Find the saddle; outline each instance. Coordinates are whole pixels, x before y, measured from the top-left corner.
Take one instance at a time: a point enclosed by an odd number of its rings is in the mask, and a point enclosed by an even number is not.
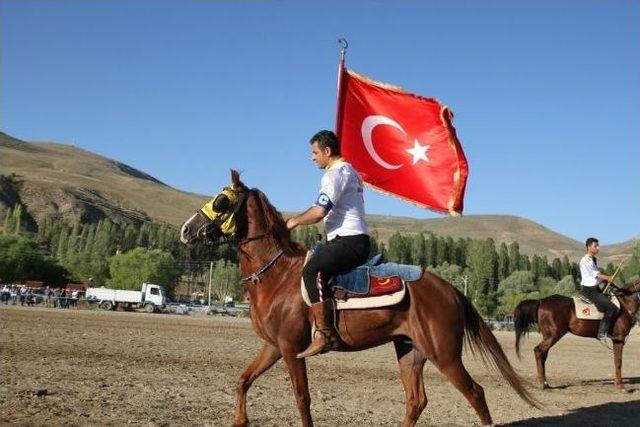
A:
[[[382,255],[378,254],[372,258],[366,263],[346,273],[329,278],[328,284],[333,290],[332,298],[336,301],[335,306],[337,310],[383,307],[398,304],[404,299],[406,291],[406,281],[416,281],[423,275],[422,267],[383,262]],[[301,291],[303,299],[307,305],[312,306],[302,279],[301,281]],[[305,264],[314,252],[309,250],[305,260]],[[317,246],[315,250],[322,250]]]
[[[588,299],[584,296],[580,295],[581,296],[574,296],[573,300],[575,307],[576,312],[576,316],[578,319],[589,320],[600,320],[604,318],[604,313],[600,312],[595,305]],[[620,309],[620,304],[618,299],[612,296],[610,301],[615,304]]]

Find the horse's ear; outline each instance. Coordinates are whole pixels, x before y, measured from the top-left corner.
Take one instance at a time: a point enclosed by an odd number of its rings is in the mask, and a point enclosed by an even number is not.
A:
[[[240,180],[238,171],[234,169],[231,169],[231,175],[232,187],[236,189],[240,188],[244,185],[243,184]]]

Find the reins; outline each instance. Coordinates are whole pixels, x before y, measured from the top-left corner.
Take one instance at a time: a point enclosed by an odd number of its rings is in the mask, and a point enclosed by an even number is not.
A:
[[[223,235],[221,240],[216,241],[207,237],[207,244],[214,246],[220,246],[226,244],[236,244],[239,250],[243,252],[241,248],[246,244],[272,236],[274,232],[271,228],[267,232],[253,236],[248,237],[238,241],[235,234],[230,237]],[[241,282],[249,282],[256,284],[261,282],[261,275],[262,275],[271,268],[284,253],[284,249],[280,248],[274,257],[255,272],[247,276],[241,278]],[[233,211],[233,215],[238,215],[248,196],[250,191],[244,186]],[[217,224],[210,222],[210,223],[203,225],[198,232],[199,235],[203,228],[207,228]],[[206,229],[205,229],[203,234],[208,237]]]
[[[240,281],[246,282],[244,281],[249,281],[254,284],[257,284],[261,282],[260,276],[272,267],[280,257],[284,254],[284,250],[280,249],[276,255],[270,261],[265,264],[257,271],[248,276],[242,277]]]

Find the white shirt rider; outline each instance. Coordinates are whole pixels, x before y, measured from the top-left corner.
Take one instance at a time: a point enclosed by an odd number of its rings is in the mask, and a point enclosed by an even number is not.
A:
[[[363,189],[362,179],[352,165],[340,158],[327,167],[321,181],[320,193],[315,204],[325,209],[328,213],[324,218],[325,228],[327,239],[331,240],[338,236],[349,236],[363,234],[368,234],[368,227],[365,220]]]
[[[579,263],[581,276],[581,285],[587,287],[591,287],[598,286],[604,281],[597,275],[600,273],[597,266],[595,258],[593,258],[587,254],[583,256]]]
[[[597,266],[597,262],[595,257],[599,252],[599,243],[597,239],[593,238],[589,238],[586,242],[586,248],[587,252],[580,261],[581,286],[590,287],[595,287],[599,285],[604,281],[611,282],[613,278],[599,271]]]

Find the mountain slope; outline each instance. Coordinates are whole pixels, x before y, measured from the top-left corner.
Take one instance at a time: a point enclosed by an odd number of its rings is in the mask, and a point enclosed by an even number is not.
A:
[[[0,187],[0,204],[11,205],[11,190],[18,195],[32,217],[39,223],[47,218],[70,223],[92,221],[107,217],[117,222],[126,221],[140,222],[151,220],[166,222],[176,225],[184,221],[195,208],[204,202],[207,197],[175,190],[147,174],[123,164],[70,145],[39,142],[24,142],[0,133],[0,166],[4,177],[4,186]]]
[[[116,222],[131,221],[138,223],[150,220],[164,222],[178,226],[206,201],[208,197],[174,189],[145,173],[121,163],[73,146],[42,142],[24,142],[0,132],[0,215],[16,203],[20,203],[27,209],[26,226],[31,228],[47,219],[73,224],[77,222],[91,222],[107,217]],[[555,232],[541,225],[521,217],[497,215],[475,215],[421,220],[402,217],[371,215],[367,217],[371,227],[383,241],[396,231],[404,233],[429,232],[452,237],[493,238],[497,243],[519,241],[521,253],[547,255],[550,259],[566,255],[576,261],[583,252],[582,243]],[[630,241],[603,247],[602,260],[608,262],[630,252],[638,241]]]

